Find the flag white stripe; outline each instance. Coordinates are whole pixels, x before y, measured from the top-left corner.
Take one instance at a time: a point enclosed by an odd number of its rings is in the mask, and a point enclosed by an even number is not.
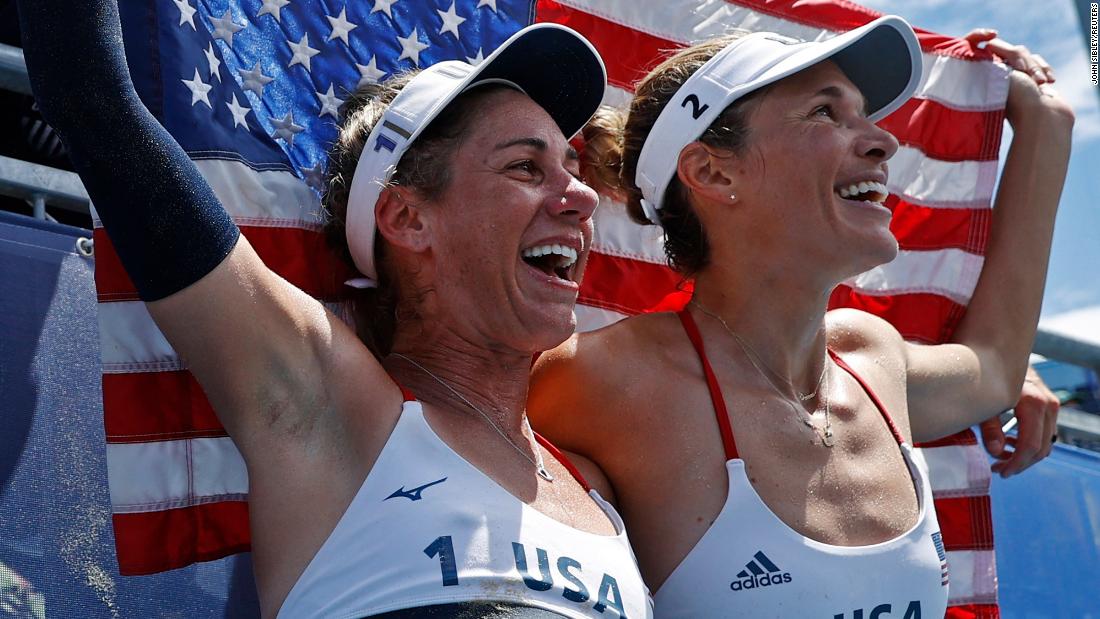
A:
[[[927,464],[934,494],[938,498],[980,496],[988,495],[991,479],[991,474],[988,461],[983,449],[975,445],[951,445],[920,449]]]
[[[901,146],[889,162],[889,178],[887,185],[890,192],[910,202],[930,207],[947,208],[989,208],[997,175],[997,161],[969,161],[950,162],[929,157],[917,148]]]
[[[236,160],[212,159],[193,160],[200,172],[213,189],[215,194],[238,225],[296,228],[312,230],[319,230],[322,221],[320,203],[316,194],[299,178],[291,173],[283,171],[260,171]],[[98,228],[103,226],[93,208],[93,225]]]
[[[954,248],[927,251],[901,251],[892,262],[875,268],[846,282],[859,292],[874,295],[891,295],[911,293],[930,293],[945,296],[960,304],[967,304],[973,293],[984,262],[984,257]]]
[[[596,307],[588,306],[578,303],[575,308],[575,312],[577,319],[576,333],[581,333],[598,329],[615,323],[627,317],[626,315],[615,311]]]
[[[107,459],[112,508],[115,513],[128,513],[154,511],[183,507],[225,497],[242,498],[248,493],[247,470],[238,450],[229,438],[221,437],[107,445]]]
[[[153,321],[143,301],[124,301],[122,302],[100,303],[98,307],[98,317],[100,336],[100,347],[102,367],[105,374],[155,371],[172,371],[184,369],[178,355]]]
[[[645,33],[682,44],[688,44],[730,32],[737,28],[753,31],[772,31],[804,40],[826,40],[838,32],[806,25],[760,12],[723,0],[670,0],[659,3],[640,3],[633,0],[559,0],[560,4]],[[935,53],[923,53],[922,83],[915,95],[956,109],[974,111],[998,110],[1003,108],[1007,95],[1007,68],[988,62],[973,62]]]
[[[172,371],[186,369],[185,365],[153,320],[143,301],[124,301],[120,302],[99,303],[98,316],[100,333],[102,370],[104,374],[116,374],[158,371]],[[344,321],[349,322],[345,304],[340,302],[324,303],[326,308]]]
[[[949,605],[974,604],[996,604],[996,572],[994,551],[989,550],[979,551],[946,551],[949,571]]]
[[[630,219],[624,204],[601,196],[600,204],[594,215],[595,231],[592,244],[592,251],[608,255],[662,265],[666,265],[667,261],[663,246],[663,230],[660,226],[639,224]]]

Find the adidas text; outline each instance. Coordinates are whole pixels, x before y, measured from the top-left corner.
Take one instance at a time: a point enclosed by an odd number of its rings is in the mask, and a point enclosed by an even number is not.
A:
[[[760,575],[756,575],[731,582],[730,585],[731,590],[737,591],[793,582],[790,573],[785,572],[783,573],[772,573]]]

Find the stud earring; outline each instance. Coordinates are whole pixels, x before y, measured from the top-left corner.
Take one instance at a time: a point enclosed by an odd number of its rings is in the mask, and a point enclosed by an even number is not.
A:
[[[731,201],[736,201],[737,199],[737,198],[736,194],[731,193],[729,197]]]

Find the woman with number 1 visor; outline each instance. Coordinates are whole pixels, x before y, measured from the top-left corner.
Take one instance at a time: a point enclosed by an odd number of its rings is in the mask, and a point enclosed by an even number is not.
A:
[[[329,166],[325,204],[331,214],[330,231],[360,273],[354,330],[318,302],[266,268],[183,151],[142,106],[129,80],[114,0],[32,0],[19,3],[28,69],[43,114],[58,130],[134,283],[154,320],[197,378],[247,463],[254,569],[264,617],[650,617],[649,600],[619,517],[558,450],[532,433],[524,412],[532,354],[561,344],[574,329],[573,309],[590,239],[596,193],[579,181],[579,158],[567,141],[594,113],[606,88],[604,66],[588,41],[561,25],[536,25],[517,33],[477,67],[451,60],[389,81],[350,98]]]

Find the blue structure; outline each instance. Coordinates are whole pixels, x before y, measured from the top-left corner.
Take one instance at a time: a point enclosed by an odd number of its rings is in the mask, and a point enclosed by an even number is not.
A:
[[[1017,477],[1005,481],[995,476],[992,490],[995,540],[997,545],[999,585],[1003,618],[1073,618],[1100,617],[1100,454],[1068,446],[1056,445],[1052,456]]]
[[[0,501],[0,618],[11,616],[5,608],[21,608],[19,617],[142,618],[150,617],[243,618],[259,616],[248,555],[241,556],[153,576],[127,577],[118,576],[111,525],[102,419],[98,337],[92,260],[77,249],[78,238],[91,236],[87,231],[0,212]],[[1058,445],[1053,456],[1016,479],[994,482],[994,508],[1003,617],[1100,617],[1097,582],[1100,577],[1100,455]]]
[[[0,449],[0,617],[8,617],[6,606],[24,607],[16,617],[103,618],[185,617],[190,618],[239,618],[260,616],[247,555],[148,577],[119,577],[111,524],[101,400],[98,334],[92,260],[77,249],[78,238],[91,236],[89,231],[0,212]]]

